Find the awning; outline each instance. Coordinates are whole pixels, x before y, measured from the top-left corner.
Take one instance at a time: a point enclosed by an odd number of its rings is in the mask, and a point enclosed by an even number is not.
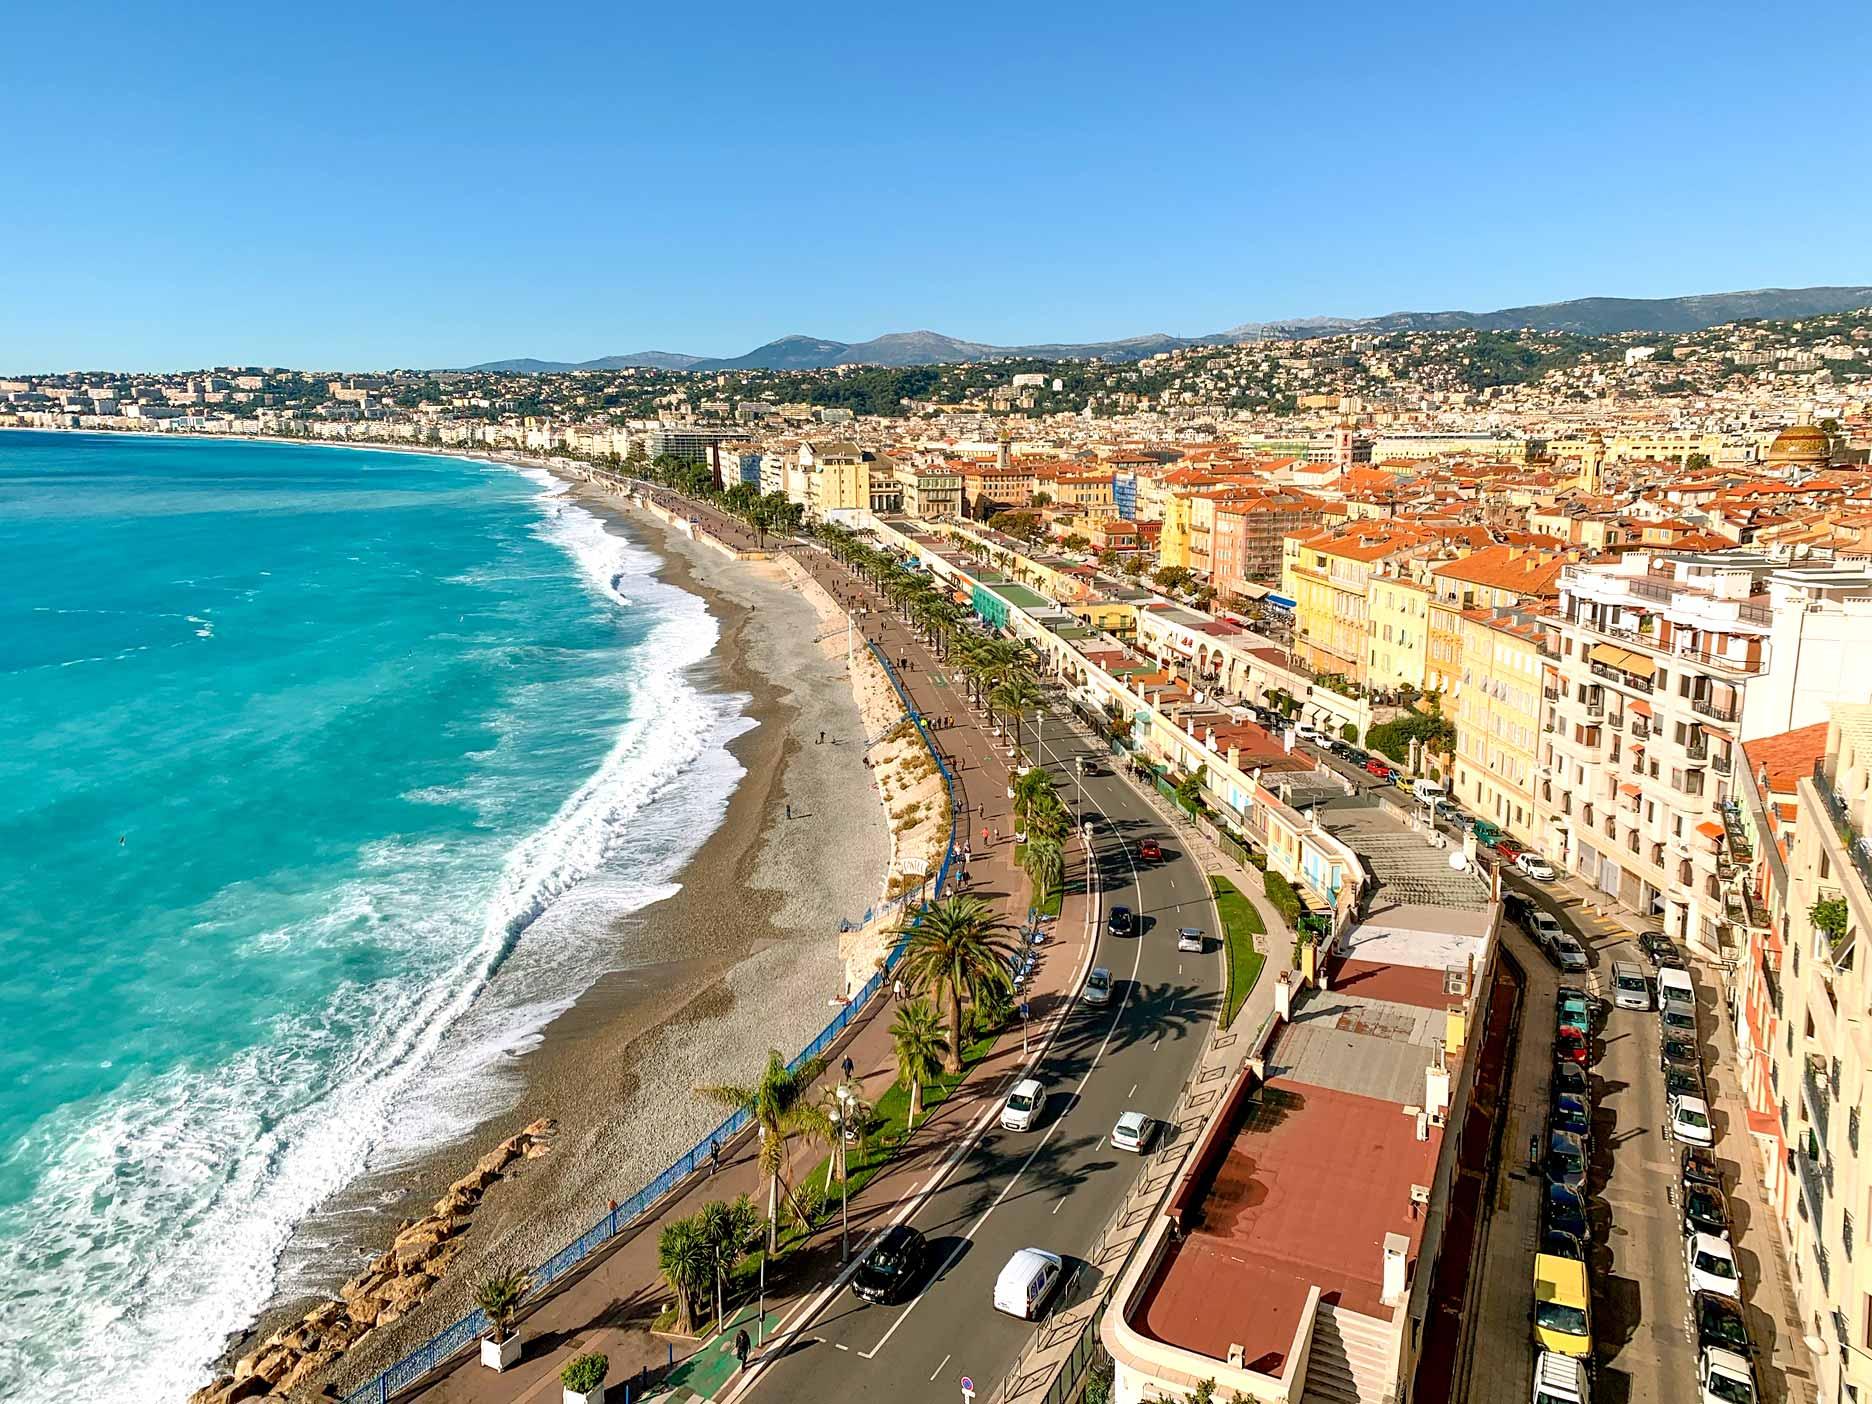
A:
[[[1624,661],[1619,666],[1627,673],[1647,679],[1651,678],[1655,671],[1655,662],[1647,656],[1636,652],[1626,652]]]
[[[1623,784],[1619,787],[1621,794],[1629,798],[1637,798],[1641,793],[1641,789],[1639,786],[1630,784]]]
[[[1629,656],[1627,651],[1608,643],[1601,643],[1588,652],[1588,661],[1615,667],[1623,667],[1623,660]]]
[[[1706,821],[1696,826],[1696,832],[1712,840],[1720,840],[1723,836],[1724,830],[1722,825],[1713,821]]]
[[[1634,714],[1650,718],[1653,714],[1651,705],[1641,699],[1631,699],[1627,704],[1628,710]]]
[[[1749,1108],[1745,1111],[1748,1130],[1754,1135],[1778,1139],[1782,1139],[1782,1131],[1775,1113],[1771,1111]]]

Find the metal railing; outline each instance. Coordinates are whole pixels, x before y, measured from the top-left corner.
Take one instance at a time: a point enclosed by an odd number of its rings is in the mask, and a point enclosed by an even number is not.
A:
[[[750,1123],[746,1112],[736,1112],[721,1122],[665,1170],[530,1273],[526,1302],[536,1301],[558,1281],[646,1215],[676,1187],[711,1164],[711,1149],[727,1142]],[[471,1346],[491,1328],[485,1313],[477,1310],[447,1327],[360,1387],[344,1395],[344,1404],[383,1404]],[[923,721],[882,650],[873,641],[869,644],[945,781],[950,799],[951,825],[946,849],[931,892],[932,900],[942,894],[954,864],[959,817],[954,775],[930,738]],[[907,945],[907,936],[892,947],[883,966],[787,1066],[794,1070],[830,1047],[885,986]],[[909,924],[920,921],[920,911]]]
[[[1834,822],[1837,837],[1866,889],[1872,892],[1872,857],[1867,854],[1864,840],[1845,803],[1834,788],[1831,777],[1827,771],[1824,758],[1814,761],[1813,778],[1815,787],[1825,803]]]

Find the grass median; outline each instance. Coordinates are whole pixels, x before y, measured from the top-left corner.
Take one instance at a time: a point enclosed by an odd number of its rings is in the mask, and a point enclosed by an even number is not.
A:
[[[1255,936],[1266,931],[1257,909],[1226,877],[1211,874],[1208,879],[1223,926],[1227,974],[1225,996],[1221,1012],[1221,1024],[1224,1029],[1232,1024],[1260,975],[1266,957],[1255,947]]]

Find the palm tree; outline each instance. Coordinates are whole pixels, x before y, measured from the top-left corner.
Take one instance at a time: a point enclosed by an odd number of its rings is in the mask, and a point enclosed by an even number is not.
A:
[[[823,1056],[810,1059],[791,1070],[778,1050],[771,1050],[766,1064],[753,1084],[704,1086],[697,1089],[701,1095],[732,1110],[745,1112],[760,1130],[758,1166],[769,1182],[768,1251],[776,1250],[779,1201],[783,1188],[791,1200],[791,1189],[783,1185],[788,1143],[793,1135],[810,1127],[812,1112],[807,1100],[810,1089],[828,1064]]]
[[[703,1245],[713,1286],[717,1331],[723,1316],[723,1284],[733,1273],[759,1232],[760,1217],[747,1195],[741,1195],[732,1204],[718,1200],[705,1205],[692,1219]]]
[[[902,965],[906,980],[914,987],[941,996],[946,1006],[949,1043],[944,1066],[950,1073],[961,1072],[961,1013],[964,996],[976,1001],[988,989],[1009,987],[1013,947],[1007,936],[1007,926],[981,898],[954,895],[927,908],[913,927],[907,922],[898,932],[908,938]]]
[[[1045,835],[1030,833],[1021,853],[1021,864],[1028,874],[1032,887],[1031,902],[1036,907],[1042,906],[1047,895],[1064,880],[1064,859],[1062,846],[1057,838]]]
[[[662,1229],[658,1243],[658,1268],[675,1297],[678,1331],[683,1334],[693,1334],[698,1297],[705,1291],[713,1270],[713,1255],[699,1224],[699,1215],[673,1221]]]
[[[497,1342],[507,1341],[512,1335],[519,1306],[531,1284],[530,1274],[516,1267],[494,1269],[477,1282],[474,1291],[475,1301],[489,1319],[493,1339]]]
[[[1040,702],[1040,692],[1031,675],[1023,669],[1015,668],[1004,674],[994,692],[994,698],[1012,713],[1014,721],[1016,753],[1020,750],[1021,716]]]
[[[950,1045],[943,1036],[935,1008],[926,999],[916,999],[901,1005],[890,1028],[899,1076],[910,1088],[908,1127],[913,1130],[916,1120],[922,1113],[922,1093],[925,1082],[941,1070]]]

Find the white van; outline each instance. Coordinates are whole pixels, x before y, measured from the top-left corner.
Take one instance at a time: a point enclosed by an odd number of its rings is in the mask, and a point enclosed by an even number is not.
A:
[[[1634,963],[1619,961],[1612,964],[1613,1003],[1616,1008],[1643,1011],[1651,1009],[1651,995],[1648,981],[1642,969]]]
[[[1062,1276],[1063,1261],[1059,1256],[1036,1248],[1023,1248],[1015,1253],[1001,1271],[994,1286],[993,1305],[996,1310],[1027,1320],[1037,1319]]]
[[[1532,1404],[1590,1404],[1590,1390],[1584,1362],[1577,1358],[1546,1350],[1539,1350],[1535,1362]]]
[[[1678,967],[1667,966],[1659,969],[1657,976],[1658,999],[1660,1007],[1675,1004],[1694,1014],[1696,1004],[1695,988],[1688,971]]]
[[[999,1119],[1002,1129],[1024,1132],[1032,1128],[1046,1099],[1043,1085],[1036,1079],[1024,1079],[1017,1083],[1004,1102]]]
[[[1412,782],[1412,793],[1418,802],[1433,805],[1447,798],[1447,792],[1438,782],[1427,779],[1418,779]]]

